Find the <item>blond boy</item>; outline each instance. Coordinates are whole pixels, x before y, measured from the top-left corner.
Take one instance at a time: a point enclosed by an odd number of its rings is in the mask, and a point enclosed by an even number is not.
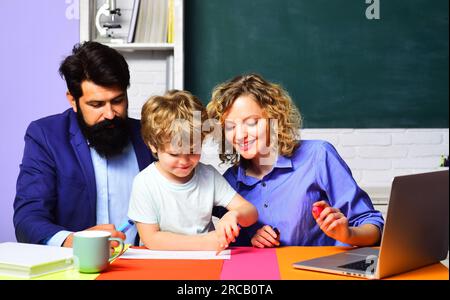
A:
[[[141,121],[143,138],[157,160],[136,176],[133,184],[128,215],[136,223],[141,240],[147,248],[157,250],[223,250],[237,237],[241,226],[246,227],[256,222],[258,216],[256,208],[240,196],[212,166],[199,163],[201,146],[205,134],[202,130],[202,124],[208,118],[205,109],[200,101],[187,91],[168,91],[164,96],[154,96],[147,101],[142,110]],[[223,206],[229,210],[218,222],[215,229],[212,220],[212,206]]]

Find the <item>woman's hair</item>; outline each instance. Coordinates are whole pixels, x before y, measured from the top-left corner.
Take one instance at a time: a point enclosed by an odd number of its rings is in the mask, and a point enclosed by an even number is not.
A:
[[[207,114],[205,108],[199,99],[186,91],[172,90],[167,92],[164,96],[152,96],[144,105],[141,112],[141,132],[144,142],[149,146],[164,150],[167,145],[170,144],[175,147],[181,147],[182,154],[200,154],[201,150],[201,145],[206,134],[202,130],[202,124],[207,121]],[[156,153],[152,153],[156,157]]]
[[[280,85],[266,81],[260,75],[254,74],[249,74],[236,77],[229,81],[219,85],[214,88],[211,101],[207,106],[207,111],[210,119],[215,119],[220,122],[222,129],[222,133],[219,141],[222,145],[222,149],[230,149],[229,145],[225,138],[224,129],[225,116],[237,98],[241,96],[251,96],[264,111],[268,119],[277,120],[278,122],[277,136],[275,137],[278,141],[278,154],[285,156],[291,156],[299,144],[300,136],[299,132],[302,124],[301,114],[294,104],[291,98],[288,94]],[[221,150],[219,155],[222,162],[230,162],[234,164],[238,163],[239,157],[235,151],[229,153]]]
[[[100,43],[91,41],[87,41],[81,44],[76,44],[72,50],[72,54],[64,59],[61,64],[59,70],[60,75],[65,79],[68,90],[77,102],[82,95],[81,83],[86,80],[91,81],[97,85],[104,87],[118,87],[121,91],[126,91],[130,84],[130,77],[128,65],[124,57],[116,50]]]

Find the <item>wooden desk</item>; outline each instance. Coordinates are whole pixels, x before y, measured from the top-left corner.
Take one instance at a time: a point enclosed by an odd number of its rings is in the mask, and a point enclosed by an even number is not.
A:
[[[131,260],[119,259],[111,265],[109,271],[102,274],[95,279],[101,280],[128,279],[142,279],[221,280],[326,280],[364,280],[359,278],[295,269],[291,265],[300,260],[309,259],[341,252],[350,249],[343,247],[286,247],[267,249],[260,249],[249,247],[232,248],[232,255],[230,260],[195,261],[191,260]],[[438,280],[449,280],[449,274],[448,269],[440,263],[391,277],[386,279],[417,280],[431,279]]]
[[[278,266],[279,264],[281,277],[288,280],[293,279],[297,280],[302,279],[325,280],[366,280],[357,278],[332,274],[295,269],[291,267],[292,263],[299,261],[337,253],[347,250],[349,248],[339,247],[285,247],[277,249]],[[449,270],[441,262],[433,265],[428,266],[401,274],[386,278],[388,280],[449,280]]]
[[[75,269],[38,277],[35,279],[54,280],[95,280],[151,280],[155,279],[164,280],[295,280],[364,280],[359,278],[295,269],[291,266],[295,262],[341,252],[349,249],[344,247],[286,247],[267,249],[258,249],[249,247],[232,248],[232,255],[230,260],[142,260],[118,259],[114,261],[106,272],[99,274],[80,274]],[[402,280],[449,280],[449,269],[440,263],[428,266],[385,279]],[[0,280],[17,278],[5,277],[0,276]]]

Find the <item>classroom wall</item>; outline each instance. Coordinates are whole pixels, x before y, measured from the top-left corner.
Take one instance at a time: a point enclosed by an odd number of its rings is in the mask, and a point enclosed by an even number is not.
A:
[[[449,92],[448,83],[449,26],[448,22],[449,0],[369,0],[207,0],[185,0],[186,14],[185,37],[190,42],[186,48],[186,69],[190,71],[186,77],[186,87],[206,102],[210,94],[211,87],[237,75],[254,72],[285,87],[303,114],[305,128],[437,128],[448,127]],[[371,11],[377,11],[377,19],[373,18]]]
[[[0,86],[1,94],[0,142],[0,242],[15,240],[12,221],[13,211],[13,201],[15,194],[15,185],[23,152],[24,143],[23,139],[26,128],[31,121],[47,115],[58,113],[70,107],[65,99],[65,85],[57,72],[60,61],[70,52],[74,43],[78,41],[79,30],[78,11],[78,0],[72,0],[21,0],[7,1],[0,1],[0,44]]]
[[[355,180],[363,187],[377,186],[389,186],[395,176],[439,170],[441,155],[449,155],[449,129],[398,129],[326,129],[314,129],[302,131],[302,139],[325,139],[333,144],[352,170]]]

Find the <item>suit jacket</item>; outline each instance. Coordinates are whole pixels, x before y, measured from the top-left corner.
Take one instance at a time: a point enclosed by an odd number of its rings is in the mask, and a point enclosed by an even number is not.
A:
[[[80,231],[96,225],[96,200],[97,196],[95,175],[88,144],[78,125],[76,115],[71,108],[60,114],[51,116],[32,122],[27,129],[25,136],[25,148],[16,187],[16,195],[14,203],[14,222],[16,237],[19,242],[34,243],[43,243],[49,238],[61,230]],[[153,161],[153,157],[141,138],[140,131],[140,121],[128,118],[131,138],[140,170],[144,169]]]

